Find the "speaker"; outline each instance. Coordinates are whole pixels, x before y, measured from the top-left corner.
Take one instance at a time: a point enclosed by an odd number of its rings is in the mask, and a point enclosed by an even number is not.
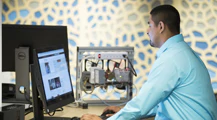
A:
[[[23,105],[19,105],[11,104],[13,105],[9,105],[7,106],[1,107],[0,112],[0,120],[24,120],[25,108],[25,106]]]

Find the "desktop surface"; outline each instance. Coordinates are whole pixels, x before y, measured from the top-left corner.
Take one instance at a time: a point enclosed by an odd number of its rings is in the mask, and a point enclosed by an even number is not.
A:
[[[54,116],[50,116],[53,117],[61,117],[65,118],[68,117],[70,118],[75,117],[79,117],[79,118],[84,114],[95,114],[99,116],[101,115],[103,111],[106,106],[88,106],[88,109],[85,109],[73,107],[64,106],[63,109],[65,110],[61,111],[57,111]],[[29,120],[33,118],[33,116],[34,118],[33,113],[31,113],[25,116],[25,120]],[[44,116],[49,116],[46,114],[44,114]]]
[[[75,107],[64,106],[63,109],[64,109],[63,111],[59,111],[55,113],[56,114],[49,119],[51,120],[56,120],[51,118],[54,117],[52,118],[58,117],[62,117],[62,119],[60,120],[68,120],[68,118],[79,117],[79,119],[82,115],[87,114],[94,114],[100,116],[105,108],[107,107],[105,106],[90,106],[92,105],[88,106],[88,109],[77,108]],[[33,119],[34,115],[33,117],[33,113],[31,113],[25,116],[25,120],[28,120]],[[151,118],[142,119],[145,120],[154,120],[154,117],[149,117]],[[44,116],[48,116],[46,113]]]

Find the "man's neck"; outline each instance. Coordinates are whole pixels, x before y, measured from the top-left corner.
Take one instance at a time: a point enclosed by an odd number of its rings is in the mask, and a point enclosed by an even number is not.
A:
[[[161,38],[163,39],[161,40],[162,42],[160,46],[160,47],[170,38],[176,35],[178,35],[170,32],[166,32],[168,33],[162,34]]]

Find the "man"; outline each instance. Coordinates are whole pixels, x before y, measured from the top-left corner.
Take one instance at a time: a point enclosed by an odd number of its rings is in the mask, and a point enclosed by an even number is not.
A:
[[[175,8],[170,5],[162,5],[153,9],[150,13],[151,15],[148,23],[149,25],[147,32],[150,38],[150,45],[154,47],[160,48],[157,53],[157,59],[154,64],[151,70],[146,83],[142,87],[138,95],[131,100],[121,109],[119,107],[111,106],[106,108],[105,110],[112,110],[117,113],[108,118],[110,120],[133,120],[142,118],[147,117],[150,115],[156,115],[154,119],[159,120],[217,120],[217,103],[216,103],[209,75],[207,69],[204,64],[201,60],[188,45],[188,44],[184,42],[183,36],[180,34],[180,17],[178,12]],[[81,119],[93,119],[98,120],[97,116],[93,115],[83,115]]]

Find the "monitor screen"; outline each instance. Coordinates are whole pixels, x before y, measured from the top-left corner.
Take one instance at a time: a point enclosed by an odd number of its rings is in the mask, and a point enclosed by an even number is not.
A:
[[[51,47],[40,49],[35,49],[34,69],[35,69],[37,78],[36,81],[38,91],[41,99],[46,111],[49,112],[54,111],[54,110],[70,103],[74,102],[74,95],[71,81],[70,74],[64,50],[64,48],[60,46],[61,47]]]
[[[68,49],[67,26],[63,26],[39,25],[27,25],[7,24],[2,24],[2,71],[15,71],[15,48],[22,47],[29,47],[29,63],[32,64],[33,62],[32,56],[33,54],[33,49],[40,48],[48,47],[49,46],[64,45],[64,49],[66,54],[67,61],[69,59],[68,50]]]

